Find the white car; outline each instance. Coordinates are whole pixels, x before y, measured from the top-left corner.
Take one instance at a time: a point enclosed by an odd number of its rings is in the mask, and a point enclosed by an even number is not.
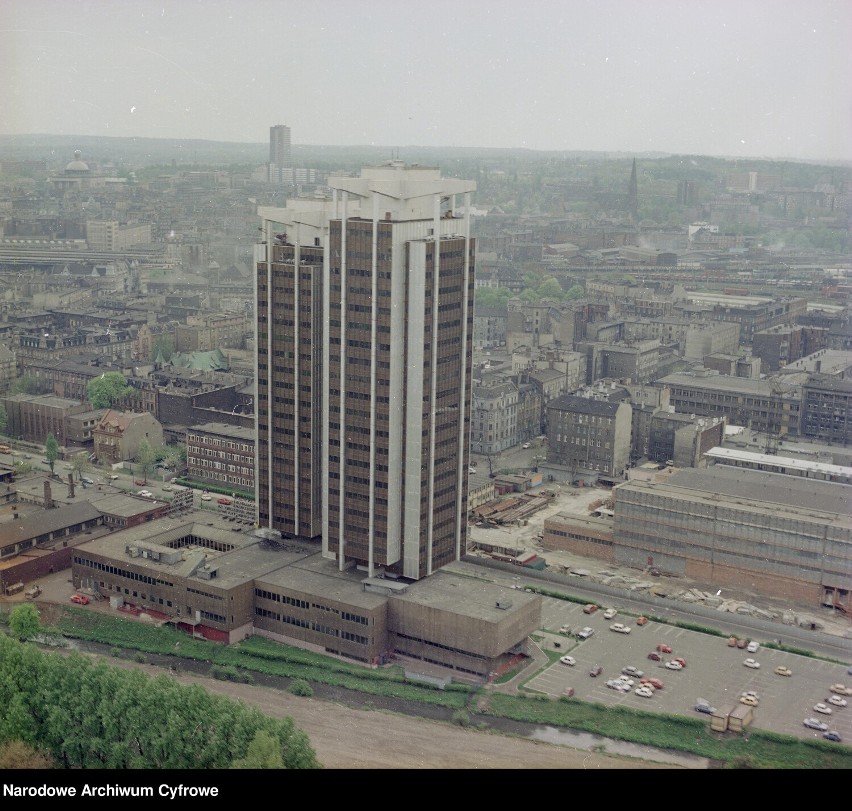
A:
[[[604,619],[608,620],[613,618],[617,613],[617,609],[613,608],[610,608],[605,611],[603,615]]]
[[[164,484],[162,488],[163,491],[171,491],[175,488],[170,484]]]
[[[610,626],[610,630],[616,632],[624,634],[628,634],[631,632],[631,628],[621,623],[614,623]]]
[[[149,498],[152,498],[153,496],[152,492],[144,489],[137,492],[138,495]]]
[[[754,653],[758,651],[760,647],[759,643],[755,641],[750,641],[747,646],[746,650],[750,653]]]
[[[635,690],[634,692],[637,696],[646,697],[652,697],[654,694],[653,690],[649,689],[643,685]]]
[[[206,493],[201,495],[201,500],[204,501],[210,501],[212,500],[212,496]]]
[[[807,728],[814,729],[820,731],[824,731],[828,730],[828,724],[822,722],[815,718],[814,717],[804,719],[803,723]]]
[[[748,658],[742,663],[747,667],[755,669],[759,669],[760,665],[757,661],[752,658]]]
[[[627,666],[622,669],[622,675],[630,677],[639,678],[643,677],[644,673],[643,671],[634,666]]]
[[[847,700],[837,695],[832,695],[827,699],[827,703],[840,707],[846,707],[848,704]]]
[[[837,683],[830,686],[830,692],[841,695],[852,696],[852,687],[847,687],[841,683]]]
[[[573,656],[568,655],[564,655],[559,660],[562,664],[572,666],[576,665],[576,661]]]
[[[665,663],[665,668],[672,670],[680,670],[684,667],[678,662],[673,660]]]
[[[832,714],[832,709],[826,704],[821,702],[813,705],[813,710],[819,713],[823,714],[828,715]]]
[[[587,639],[594,634],[594,630],[590,627],[584,627],[577,635],[578,639]]]

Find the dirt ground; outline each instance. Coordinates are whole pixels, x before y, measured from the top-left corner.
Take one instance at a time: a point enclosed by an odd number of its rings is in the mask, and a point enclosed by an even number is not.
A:
[[[175,677],[181,684],[199,684],[209,691],[246,702],[271,717],[291,717],[297,727],[306,733],[320,763],[327,769],[610,769],[662,769],[683,768],[674,765],[616,756],[500,734],[459,727],[443,722],[420,719],[377,710],[358,710],[337,703],[293,695],[283,690],[226,682],[179,672]],[[109,665],[141,668],[152,675],[163,672],[162,668],[107,657]]]

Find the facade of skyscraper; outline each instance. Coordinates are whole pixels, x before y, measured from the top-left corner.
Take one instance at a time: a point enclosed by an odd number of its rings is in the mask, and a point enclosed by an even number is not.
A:
[[[258,338],[258,524],[297,538],[322,538],[322,556],[337,561],[339,570],[360,566],[371,577],[383,573],[418,580],[465,554],[473,325],[474,241],[470,235],[470,195],[475,183],[441,177],[439,170],[390,161],[380,166],[364,167],[359,177],[330,177],[331,200],[292,200],[285,209],[260,209],[266,239],[257,262]]]
[[[270,127],[269,175],[269,181],[281,181],[281,169],[292,169],[291,137],[290,127],[283,125],[275,125]]]

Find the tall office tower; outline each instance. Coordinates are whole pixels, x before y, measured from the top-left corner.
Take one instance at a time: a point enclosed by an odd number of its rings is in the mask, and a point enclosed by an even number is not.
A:
[[[258,262],[258,388],[259,524],[280,530],[290,526],[291,517],[309,513],[305,505],[290,506],[292,494],[304,499],[316,490],[293,488],[287,474],[316,453],[318,416],[309,406],[321,401],[322,515],[322,552],[342,569],[360,565],[370,576],[382,571],[412,579],[422,578],[466,553],[466,536],[475,245],[470,235],[470,193],[476,188],[473,182],[442,178],[439,170],[393,162],[362,169],[360,177],[331,177],[332,200],[316,204],[314,220],[296,211],[302,203],[296,199],[288,209],[261,210],[272,263]],[[315,267],[307,262],[320,244],[325,247],[322,317],[317,320]],[[320,374],[315,367],[317,331],[324,329]],[[279,247],[270,243],[277,224],[287,229]],[[294,276],[275,281],[276,255],[285,261],[280,270]],[[463,195],[463,214],[456,214],[457,195]],[[322,226],[320,206],[330,215]],[[281,414],[297,404],[299,413]]]
[[[281,182],[281,169],[292,169],[291,142],[291,136],[290,127],[283,125],[275,125],[270,128],[269,176],[269,181]]]
[[[258,525],[281,532],[283,536],[317,540],[321,532],[322,486],[322,422],[324,418],[322,398],[324,314],[323,309],[323,272],[324,246],[330,213],[329,202],[294,200],[284,208],[259,208],[265,240],[256,246],[256,410],[257,431],[256,468]]]

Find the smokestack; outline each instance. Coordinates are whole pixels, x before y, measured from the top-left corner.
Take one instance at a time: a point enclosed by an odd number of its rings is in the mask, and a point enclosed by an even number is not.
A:
[[[45,480],[44,485],[44,505],[45,509],[49,509],[54,507],[54,503],[52,497],[50,484],[49,480]]]
[[[69,498],[73,498],[75,495],[75,491],[73,477],[73,472],[68,472],[68,494]]]

